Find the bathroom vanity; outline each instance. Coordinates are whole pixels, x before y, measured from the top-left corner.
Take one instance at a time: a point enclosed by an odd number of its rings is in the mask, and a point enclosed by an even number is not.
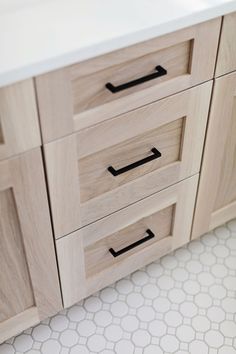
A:
[[[86,43],[72,53],[66,46],[64,56],[49,51],[48,58],[22,64],[28,50],[19,58],[19,68],[9,59],[9,71],[5,60],[0,77],[0,281],[1,286],[0,309],[0,342],[8,338],[84,298],[98,290],[175,249],[236,216],[236,1],[226,3],[218,1],[221,5],[201,11],[193,10],[180,21],[166,19],[155,28],[151,27],[152,19],[147,27],[136,32],[123,28],[123,35],[111,32],[109,41],[92,43],[86,48]],[[94,37],[103,35],[102,30]]]

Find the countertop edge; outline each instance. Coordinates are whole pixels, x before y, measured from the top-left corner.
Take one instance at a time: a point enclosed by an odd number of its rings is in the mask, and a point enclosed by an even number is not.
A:
[[[135,44],[179,30],[200,23],[222,16],[232,12],[236,11],[236,2],[219,5],[213,8],[205,9],[196,13],[196,12],[189,16],[178,18],[169,22],[163,23],[156,26],[141,30],[118,37],[112,40],[105,41],[71,52],[63,53],[47,59],[47,60],[32,63],[24,67],[20,67],[0,74],[0,87],[2,87],[52,71],[80,62],[123,48]]]

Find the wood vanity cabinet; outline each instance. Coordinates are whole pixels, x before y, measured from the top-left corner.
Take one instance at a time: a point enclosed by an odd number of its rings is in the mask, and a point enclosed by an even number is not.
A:
[[[192,237],[195,238],[223,223],[235,217],[236,217],[236,72],[229,74],[216,79],[214,89],[208,128],[202,167],[194,221]]]
[[[209,109],[221,23],[221,17],[76,64],[35,77],[35,84],[42,135],[45,164],[64,306],[68,306],[189,241],[190,237],[205,134]],[[111,254],[111,248],[120,255]],[[209,46],[206,54],[205,42]]]
[[[1,341],[57,312],[62,307],[55,250],[56,248],[63,302],[66,307],[184,244],[195,238],[236,215],[236,44],[235,39],[236,13],[224,17],[220,43],[219,39],[222,19],[218,18],[88,60],[0,89],[0,335]]]

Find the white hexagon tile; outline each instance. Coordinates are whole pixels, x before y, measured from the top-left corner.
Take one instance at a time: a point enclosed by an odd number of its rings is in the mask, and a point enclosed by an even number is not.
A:
[[[159,354],[164,353],[189,354],[236,354],[236,219],[235,219],[170,254],[123,279],[53,317],[9,340],[0,346],[0,354],[28,353],[33,354],[91,354],[95,353],[110,354]]]

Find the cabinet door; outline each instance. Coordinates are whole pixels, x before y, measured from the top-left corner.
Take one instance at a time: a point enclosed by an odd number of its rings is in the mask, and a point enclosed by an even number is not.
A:
[[[207,231],[212,229],[236,216],[236,74],[235,72],[216,80],[214,89],[212,105],[206,142],[199,188],[193,227],[193,238],[197,237]]]
[[[0,162],[0,285],[0,342],[37,323],[42,319],[55,313],[61,308],[61,300],[53,239],[51,230],[49,213],[41,155],[40,149],[36,149],[14,158]]]

